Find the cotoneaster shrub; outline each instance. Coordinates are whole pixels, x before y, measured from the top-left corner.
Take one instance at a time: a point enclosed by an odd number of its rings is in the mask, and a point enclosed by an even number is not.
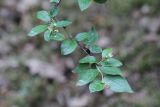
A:
[[[83,32],[79,33],[74,37],[68,33],[67,34],[69,35],[65,35],[60,32],[59,33],[59,29],[64,29],[67,33],[66,28],[66,27],[70,25],[72,22],[68,20],[59,20],[55,17],[57,16],[59,11],[58,7],[59,7],[62,1],[63,0],[51,0],[50,2],[52,6],[52,7],[49,11],[43,10],[37,12],[37,18],[45,23],[40,25],[39,25],[31,29],[31,31],[27,34],[31,37],[32,37],[36,36],[43,32],[44,36],[44,40],[48,42],[53,42],[51,41],[60,42],[61,44],[61,54],[64,55],[68,55],[74,52],[78,46],[86,53],[85,57],[79,60],[79,64],[77,65],[73,71],[73,72],[78,74],[77,84],[78,86],[82,86],[88,84],[89,84],[89,88],[90,92],[96,92],[101,91],[106,87],[115,92],[126,92],[131,93],[133,92],[131,88],[126,79],[122,76],[122,72],[120,68],[118,67],[122,66],[122,64],[119,60],[114,58],[112,54],[112,48],[109,48],[103,49],[96,44],[96,42],[98,38],[98,33],[97,33],[95,28],[93,27],[87,32]],[[104,3],[108,0],[78,0],[79,8],[80,6],[81,11],[83,11],[89,7],[92,3],[93,2],[100,3]],[[94,56],[96,55],[100,55],[101,59],[99,60]],[[80,45],[83,44],[84,46]]]

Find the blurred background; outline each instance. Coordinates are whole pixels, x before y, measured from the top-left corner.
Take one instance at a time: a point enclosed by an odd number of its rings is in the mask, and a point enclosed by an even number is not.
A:
[[[97,43],[102,47],[113,47],[115,57],[121,60],[125,65],[121,68],[125,71],[124,74],[135,92],[134,94],[128,94],[124,93],[120,94],[114,93],[106,89],[102,92],[93,94],[90,94],[87,86],[77,87],[75,83],[77,75],[72,73],[72,70],[76,65],[84,53],[78,48],[76,52],[69,56],[61,56],[59,47],[60,43],[54,42],[48,43],[43,40],[43,34],[33,38],[28,37],[27,34],[34,26],[41,23],[40,21],[36,19],[36,11],[44,9],[49,10],[49,0],[0,0],[0,107],[160,107],[160,31],[160,0],[108,0],[108,3],[101,5],[94,3],[90,8],[83,12],[80,12],[78,5],[77,0],[62,0],[62,3],[60,7],[59,19],[69,19],[74,23],[66,29],[73,35],[75,35],[80,32],[87,31],[94,25],[95,25],[100,37]]]

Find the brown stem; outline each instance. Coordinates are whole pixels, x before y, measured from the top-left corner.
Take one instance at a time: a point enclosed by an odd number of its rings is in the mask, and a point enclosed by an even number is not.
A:
[[[58,7],[61,3],[62,0],[58,0],[60,1],[54,6]]]

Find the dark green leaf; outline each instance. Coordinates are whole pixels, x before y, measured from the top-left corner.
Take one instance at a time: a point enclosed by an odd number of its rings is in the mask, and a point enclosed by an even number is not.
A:
[[[61,52],[63,55],[67,55],[72,53],[77,47],[77,42],[74,40],[67,39],[69,40],[64,40],[61,45]]]
[[[52,9],[51,9],[50,13],[51,17],[55,17],[58,13],[58,8],[54,8]]]
[[[100,3],[101,4],[106,2],[108,0],[93,0],[97,3]]]
[[[81,10],[82,11],[86,9],[91,5],[92,1],[93,0],[78,0],[79,6]]]
[[[93,53],[101,53],[102,52],[102,48],[96,45],[91,45],[90,47],[89,45],[89,50]]]
[[[96,63],[96,58],[93,56],[87,56],[85,57],[79,60],[81,61],[78,62],[83,63],[88,63],[93,64],[91,63]]]
[[[89,33],[87,32],[82,32],[84,33],[80,33],[76,35],[75,39],[78,41],[82,41],[86,39],[87,38],[88,38]]]
[[[102,72],[106,74],[113,75],[122,75],[122,71],[118,68],[114,67],[99,67]]]
[[[102,66],[108,66],[119,67],[123,65],[120,61],[114,58],[109,58],[105,60],[100,63]]]
[[[112,57],[112,48],[108,48],[104,50],[103,49],[102,56],[103,58]]]
[[[47,11],[41,10],[43,11],[38,11],[37,14],[37,18],[43,21],[48,22],[50,21],[50,17]]]
[[[92,29],[88,32],[88,36],[83,42],[87,45],[89,46],[90,45],[95,43],[98,39],[98,34],[93,26]]]
[[[102,81],[98,80],[93,81],[91,84],[90,82],[89,89],[91,93],[101,91],[104,89],[105,85],[106,84],[102,83]]]
[[[84,72],[79,73],[79,77],[77,83],[78,86],[81,86],[87,84],[95,79],[98,74],[98,71],[95,69],[87,69],[89,70],[85,70]]]
[[[31,29],[31,31],[27,34],[32,37],[37,35],[45,31],[46,29],[47,31],[48,26],[46,25],[39,25]]]
[[[107,76],[105,77],[104,78],[104,83],[108,86],[109,86],[110,89],[115,92],[124,92],[133,93],[133,91],[128,83],[126,79],[120,76]]]
[[[71,24],[73,22],[66,20],[62,21],[59,21],[54,23],[54,26],[59,27],[65,27]]]

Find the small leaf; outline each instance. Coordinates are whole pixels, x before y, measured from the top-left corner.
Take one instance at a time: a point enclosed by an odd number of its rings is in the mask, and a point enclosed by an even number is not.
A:
[[[87,38],[88,38],[89,33],[87,32],[82,32],[84,33],[80,33],[76,35],[75,39],[78,41],[82,41],[86,39]]]
[[[59,21],[54,23],[54,26],[59,27],[65,27],[71,24],[73,22],[66,20],[62,21]]]
[[[89,46],[90,45],[95,43],[98,39],[98,33],[97,33],[95,28],[93,26],[92,28],[88,33],[88,37],[83,41],[84,43],[85,44]]]
[[[90,46],[90,45],[95,43],[96,41],[97,39],[98,41],[98,34],[93,26],[92,29],[88,32],[83,32],[76,35],[75,39],[78,41],[83,41],[84,44],[88,46]]]
[[[48,26],[46,25],[39,25],[31,29],[31,31],[27,34],[32,37],[37,35],[45,31],[46,29],[47,31]]]
[[[48,29],[44,34],[44,40],[48,42],[49,40],[50,42],[50,37],[51,33]]]
[[[65,39],[64,35],[58,32],[54,32],[56,33],[51,34],[50,38],[51,40],[62,41]]]
[[[80,86],[85,85],[94,80],[98,74],[98,71],[95,69],[87,69],[89,70],[85,70],[84,72],[79,73],[79,75],[77,85]]]
[[[105,60],[100,63],[102,66],[108,66],[119,67],[123,65],[120,61],[114,58],[109,58]]]
[[[104,89],[105,85],[106,84],[102,83],[102,81],[98,80],[93,81],[91,84],[90,82],[89,89],[91,93],[101,91]]]
[[[93,56],[87,56],[85,57],[79,60],[81,61],[78,62],[83,63],[88,63],[93,64],[91,63],[96,63],[96,58]]]
[[[101,53],[102,52],[102,48],[96,45],[91,45],[90,47],[89,45],[89,50],[93,53]]]
[[[114,67],[99,67],[102,72],[106,74],[113,75],[122,75],[122,71],[118,68]]]
[[[102,54],[102,58],[112,57],[112,48],[108,48],[104,50],[103,50]]]
[[[92,1],[93,0],[78,0],[79,6],[81,10],[82,11],[86,9],[91,5]]]
[[[105,77],[104,78],[104,82],[108,87],[109,85],[109,89],[115,92],[122,92],[133,93],[133,91],[128,83],[126,79],[120,76],[107,76]]]
[[[48,22],[50,21],[50,17],[47,11],[41,10],[43,11],[38,11],[37,14],[37,18],[43,21]]]
[[[90,64],[79,64],[73,71],[73,72],[78,73],[85,71],[85,70],[90,68],[89,65]]]
[[[58,8],[52,8],[50,12],[51,17],[55,17],[58,13],[59,9],[58,11]]]
[[[69,40],[64,40],[61,45],[61,52],[63,55],[67,55],[72,53],[77,47],[77,42],[74,40],[67,39]]]
[[[51,4],[52,2],[55,3],[59,3],[59,0],[50,0]]]

